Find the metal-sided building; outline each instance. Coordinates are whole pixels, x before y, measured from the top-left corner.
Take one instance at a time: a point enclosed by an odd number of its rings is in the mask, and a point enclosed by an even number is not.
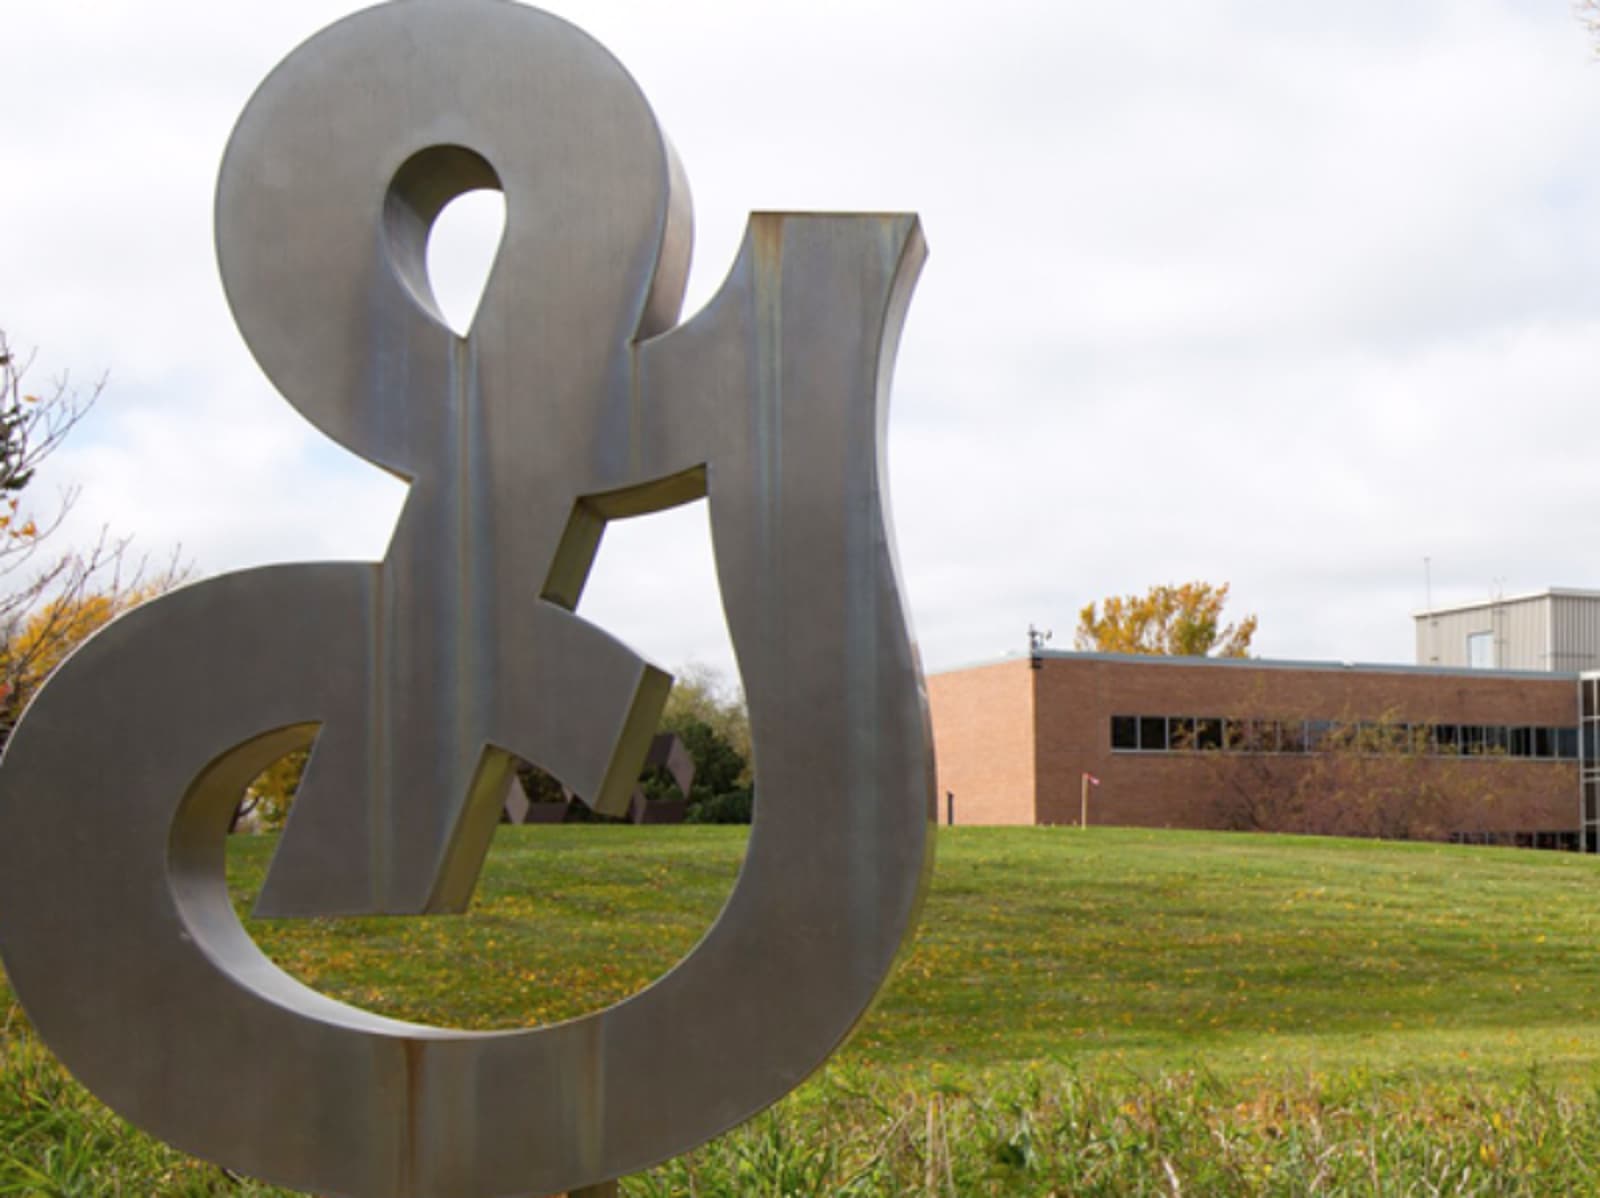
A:
[[[1552,588],[1540,592],[1430,609],[1414,613],[1417,665],[1425,666],[1577,673],[1600,668],[1600,591]]]

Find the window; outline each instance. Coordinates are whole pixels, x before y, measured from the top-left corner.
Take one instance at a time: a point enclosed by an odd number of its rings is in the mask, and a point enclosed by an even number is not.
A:
[[[1307,720],[1305,727],[1305,739],[1307,751],[1315,752],[1337,747],[1339,739],[1339,726],[1335,721],[1319,720]]]
[[[1467,660],[1469,668],[1480,669],[1495,669],[1493,631],[1470,633],[1467,638]]]
[[[1547,727],[1536,727],[1531,730],[1533,738],[1533,756],[1540,758],[1549,758],[1555,756],[1554,729]]]
[[[1459,754],[1553,760],[1576,760],[1579,754],[1579,727],[1429,724],[1388,721],[1285,720],[1143,715],[1110,716],[1111,749],[1120,752],[1199,752],[1222,751],[1253,754],[1354,752],[1362,754],[1455,756]],[[1594,761],[1600,741],[1600,721],[1589,719],[1583,722],[1585,761]]]
[[[1555,736],[1555,753],[1558,758],[1567,760],[1576,759],[1578,734],[1576,727],[1559,727],[1552,730]]]
[[[1561,727],[1556,729],[1556,751],[1559,758],[1576,761],[1580,760],[1580,733],[1577,727]]]
[[[1252,734],[1250,740],[1251,751],[1263,753],[1277,753],[1282,751],[1282,726],[1279,721],[1262,720],[1252,722]]]
[[[1404,753],[1410,746],[1411,725],[1386,721],[1364,721],[1359,724],[1354,745],[1361,753],[1378,754]]]

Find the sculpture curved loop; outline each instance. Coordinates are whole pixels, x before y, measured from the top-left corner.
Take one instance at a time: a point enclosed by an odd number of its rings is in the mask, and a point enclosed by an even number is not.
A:
[[[898,587],[884,499],[883,428],[895,341],[925,248],[914,216],[755,216],[722,292],[690,323],[674,328],[687,261],[687,198],[674,157],[634,83],[597,44],[551,16],[497,0],[407,0],[349,17],[295,51],[253,97],[228,148],[218,192],[218,249],[229,300],[254,354],[287,398],[345,446],[412,480],[405,510],[383,562],[292,565],[240,572],[185,588],[118,619],[69,659],[28,711],[0,764],[0,957],[41,1034],[89,1088],[130,1119],[182,1148],[283,1185],[364,1198],[549,1194],[637,1171],[715,1135],[781,1097],[827,1057],[868,1007],[916,917],[932,852],[933,768],[920,676]],[[719,919],[683,963],[642,993],[593,1015],[536,1030],[477,1033],[400,1023],[326,998],[284,975],[250,942],[229,906],[222,867],[228,816],[249,778],[290,746],[316,741],[303,787],[260,900],[267,913],[424,912],[465,907],[491,834],[510,753],[541,763],[586,796],[627,799],[669,680],[573,611],[605,520],[708,496],[718,576],[750,709],[759,800],[744,868]],[[452,194],[488,183],[507,193],[505,240],[472,330],[460,339],[436,318],[418,262],[426,226]]]

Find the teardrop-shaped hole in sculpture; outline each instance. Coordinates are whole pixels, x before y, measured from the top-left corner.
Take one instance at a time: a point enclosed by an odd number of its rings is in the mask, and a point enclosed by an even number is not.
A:
[[[438,213],[429,232],[426,250],[426,273],[438,312],[453,331],[464,337],[469,333],[487,285],[504,234],[506,209],[504,193],[491,189],[477,189],[457,196]]]
[[[420,150],[403,163],[390,182],[383,209],[384,238],[393,272],[419,307],[463,337],[467,334],[490,277],[504,231],[505,207],[499,175],[485,157],[465,146],[442,144]],[[442,304],[438,291],[446,292],[449,304]],[[445,217],[459,207],[459,213]]]

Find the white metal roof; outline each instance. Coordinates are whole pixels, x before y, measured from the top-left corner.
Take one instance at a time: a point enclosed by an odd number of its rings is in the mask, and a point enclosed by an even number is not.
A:
[[[1573,588],[1551,587],[1540,591],[1452,604],[1419,610],[1412,613],[1413,619],[1423,619],[1453,613],[1491,608],[1540,600],[1555,597],[1600,601],[1600,590]]]

